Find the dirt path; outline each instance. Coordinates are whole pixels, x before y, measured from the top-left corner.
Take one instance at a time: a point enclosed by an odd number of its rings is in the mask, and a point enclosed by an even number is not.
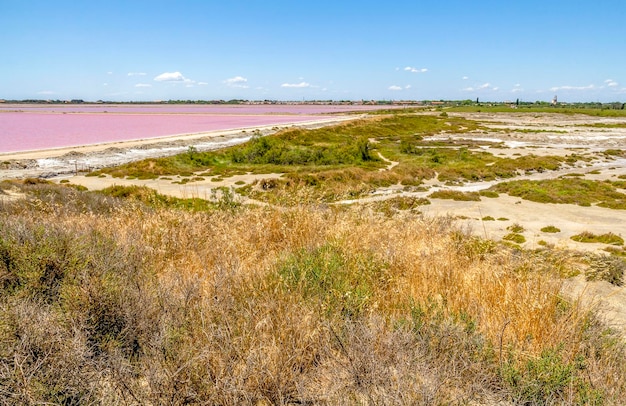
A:
[[[379,156],[381,160],[388,163],[387,167],[379,169],[379,171],[387,171],[392,170],[395,166],[399,165],[399,162],[389,160],[389,159],[385,157],[379,152],[378,151],[378,156]]]

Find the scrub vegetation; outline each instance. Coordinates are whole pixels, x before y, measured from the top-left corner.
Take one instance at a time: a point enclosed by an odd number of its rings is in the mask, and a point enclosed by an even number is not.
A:
[[[153,179],[164,177],[181,176],[187,182],[212,176],[219,180],[233,175],[281,173],[282,177],[267,184],[258,183],[255,187],[243,186],[236,191],[248,197],[273,204],[288,205],[303,202],[331,202],[362,197],[371,193],[378,188],[399,185],[414,190],[426,180],[434,178],[449,185],[460,185],[466,182],[489,181],[512,178],[520,175],[555,170],[584,158],[572,154],[568,157],[550,156],[498,157],[483,150],[481,146],[502,146],[489,141],[442,139],[441,134],[451,133],[462,134],[482,129],[478,122],[458,117],[439,116],[396,111],[392,114],[380,114],[331,127],[308,130],[295,128],[283,130],[265,137],[256,132],[250,141],[244,144],[217,151],[201,152],[194,150],[173,157],[149,159],[92,172],[89,176],[101,176],[105,174],[115,177],[137,179]],[[497,197],[496,191],[484,191],[480,194],[487,197]],[[387,168],[388,162],[398,162],[391,169]]]
[[[492,187],[491,190],[501,193],[505,193],[531,201],[543,203],[558,203],[577,204],[583,206],[595,205],[614,209],[626,209],[626,194],[619,192],[615,186],[610,182],[589,180],[574,178],[559,178],[561,179],[538,180],[539,181],[525,180],[516,180],[500,183]]]
[[[480,123],[449,114],[429,115],[409,111],[379,114],[333,127],[312,130],[288,129],[269,136],[254,135],[248,143],[218,151],[200,152],[193,148],[175,157],[146,160],[93,172],[91,176],[167,180],[171,182],[219,182],[234,175],[261,174],[256,182],[218,188],[209,200],[166,197],[147,187],[114,186],[95,193],[66,183],[56,184],[36,179],[0,182],[0,404],[291,404],[626,404],[626,350],[622,336],[603,325],[592,309],[563,295],[564,279],[584,272],[588,279],[602,279],[618,285],[623,281],[623,239],[615,234],[583,236],[609,245],[612,255],[581,258],[580,253],[558,250],[546,243],[538,250],[523,249],[525,227],[515,222],[501,242],[475,236],[448,217],[428,218],[419,214],[434,198],[477,201],[507,194],[530,200],[624,208],[623,182],[598,182],[575,177],[543,181],[514,180],[520,175],[535,174],[574,165],[586,157],[530,156],[511,158],[495,156],[481,147],[506,147],[489,141],[446,139],[446,134],[480,132]],[[510,180],[477,193],[451,190],[468,182]],[[338,204],[366,197],[360,204]],[[240,204],[242,195],[254,204]],[[442,189],[430,194],[433,183]],[[543,232],[559,232],[550,225]]]
[[[598,235],[588,232],[584,232],[571,237],[571,239],[578,242],[589,243],[601,243],[615,245],[620,246],[624,244],[623,238],[615,234],[609,232],[609,233]]]
[[[426,220],[420,216],[389,216],[364,208],[323,208],[313,204],[289,208],[217,205],[200,208],[163,198],[144,189],[113,188],[102,194],[39,181],[0,183],[0,189],[19,190],[25,198],[0,204],[0,399],[9,404],[442,404],[446,403],[579,404],[623,403],[626,399],[626,369],[623,342],[596,321],[592,312],[560,295],[563,276],[576,273],[577,260],[562,253],[524,251],[468,235],[446,218]],[[424,202],[399,199],[391,206],[399,211]]]

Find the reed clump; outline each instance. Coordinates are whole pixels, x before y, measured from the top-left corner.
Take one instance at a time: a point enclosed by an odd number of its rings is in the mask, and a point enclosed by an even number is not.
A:
[[[565,261],[507,248],[491,241],[469,236],[447,218],[430,219],[419,216],[386,216],[369,209],[337,210],[317,205],[276,208],[243,207],[236,210],[211,209],[199,212],[159,206],[56,186],[21,185],[27,199],[0,205],[0,398],[2,403],[109,404],[319,404],[418,404],[511,402],[529,404],[570,403],[621,403],[626,400],[626,371],[622,341],[596,322],[591,312],[561,296],[562,270],[570,265]]]

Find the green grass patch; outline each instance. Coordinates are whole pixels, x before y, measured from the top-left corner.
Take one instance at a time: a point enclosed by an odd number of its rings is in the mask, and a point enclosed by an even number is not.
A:
[[[216,195],[214,201],[197,198],[190,198],[184,199],[163,195],[150,188],[142,186],[122,186],[117,185],[102,189],[99,193],[109,196],[137,201],[154,208],[169,208],[186,210],[196,212],[209,211],[223,209],[234,209],[241,205],[233,200],[233,195],[228,191],[223,192],[219,199]]]
[[[495,198],[499,197],[499,194],[496,192],[489,190],[481,190],[479,193],[480,196],[490,198]]]
[[[525,231],[524,227],[516,223],[507,227],[507,231],[508,230],[514,233],[521,233]]]
[[[480,201],[480,195],[475,192],[465,192],[450,190],[440,190],[430,194],[428,197],[431,198],[445,199],[449,199],[457,201]]]
[[[521,244],[525,242],[527,242],[526,241],[525,237],[521,234],[517,233],[510,233],[501,238],[504,240],[513,242],[517,244]]]
[[[416,211],[422,206],[432,204],[428,199],[409,196],[398,196],[395,197],[372,203],[373,209],[379,212],[382,212],[388,215],[392,215],[396,212],[401,211]]]
[[[304,249],[286,258],[278,267],[278,274],[284,288],[290,292],[297,292],[298,296],[318,306],[325,311],[336,311],[343,317],[355,318],[366,310],[370,306],[375,286],[383,279],[386,267],[367,253],[351,252],[345,252],[340,247],[328,243],[312,250]]]
[[[584,377],[585,364],[581,359],[572,359],[562,352],[561,348],[544,350],[539,357],[534,357],[519,366],[509,362],[505,363],[501,370],[502,377],[511,389],[516,404],[535,405],[545,405],[555,403],[562,403],[557,400],[574,387],[578,388],[581,398],[578,404],[602,404],[602,393],[594,388]]]
[[[606,155],[609,156],[626,157],[626,149],[608,149],[604,151],[605,156]]]
[[[543,113],[564,114],[568,115],[581,114],[600,117],[626,117],[626,110],[607,108],[594,108],[583,106],[579,107],[573,106],[528,105],[521,105],[514,108],[506,105],[474,105],[472,106],[459,106],[448,109],[451,112],[483,112],[496,113],[501,112],[521,114],[532,113]]]
[[[611,232],[599,235],[594,234],[590,232],[585,232],[569,237],[575,241],[585,243],[601,243],[620,246],[624,244],[623,238]]]
[[[511,195],[535,202],[547,203],[577,204],[583,206],[589,206],[593,204],[603,207],[618,209],[626,209],[626,194],[618,192],[614,186],[609,182],[597,181],[573,178],[574,179],[561,179],[540,180],[536,181],[530,180],[515,180],[494,185],[490,190]]]
[[[498,157],[486,151],[473,151],[464,146],[460,147],[442,146],[432,147],[422,142],[415,141],[412,145],[400,144],[400,152],[407,154],[399,159],[413,164],[431,168],[438,173],[438,179],[443,182],[451,181],[456,182],[460,180],[471,181],[486,181],[490,180],[512,178],[524,173],[543,172],[549,170],[558,170],[567,158],[552,156],[538,156],[532,155],[522,156],[518,158]],[[439,145],[447,143],[439,140]]]
[[[561,231],[560,229],[554,226],[550,225],[540,229],[542,232],[547,233],[557,233]]]

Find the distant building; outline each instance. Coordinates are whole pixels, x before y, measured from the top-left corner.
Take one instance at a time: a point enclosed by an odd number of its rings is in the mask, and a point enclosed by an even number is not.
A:
[[[557,95],[556,94],[552,100],[551,104],[553,105],[557,105],[558,103]]]

